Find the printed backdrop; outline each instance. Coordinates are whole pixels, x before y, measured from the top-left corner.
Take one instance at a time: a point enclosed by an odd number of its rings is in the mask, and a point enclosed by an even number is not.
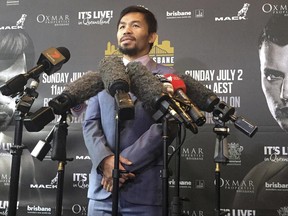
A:
[[[42,0],[0,0],[0,31],[12,31],[16,29],[24,29],[33,40],[35,55],[34,66],[42,51],[52,47],[65,47],[69,49],[71,57],[61,70],[49,76],[45,74],[40,75],[39,96],[35,101],[31,110],[33,112],[44,106],[48,106],[48,101],[60,94],[66,84],[80,77],[88,70],[95,70],[101,59],[116,52],[116,24],[120,12],[123,8],[132,4],[143,5],[156,14],[159,24],[159,36],[150,54],[156,61],[174,67],[178,72],[189,75],[213,90],[223,101],[236,108],[236,115],[244,117],[259,127],[258,133],[251,139],[234,127],[232,122],[227,123],[231,133],[227,138],[230,163],[221,165],[221,194],[220,205],[222,210],[226,210],[230,216],[287,215],[288,209],[287,193],[288,187],[288,176],[285,172],[286,162],[280,162],[279,157],[287,158],[287,134],[281,130],[270,114],[261,87],[257,41],[261,30],[271,15],[275,13],[282,13],[288,15],[288,1],[266,0],[250,1],[236,0],[220,0],[208,1],[184,0],[178,1],[166,0],[164,5],[160,0],[151,1],[79,0],[46,1]],[[180,150],[180,197],[183,197],[183,212],[190,216],[212,216],[216,205],[214,152],[217,141],[213,128],[215,126],[210,114],[206,114],[207,123],[199,129],[198,135],[187,131],[185,142]],[[87,215],[87,192],[91,162],[84,144],[81,129],[83,115],[71,121],[68,131],[66,148],[68,157],[74,161],[68,161],[65,167],[63,205],[63,215],[70,216]],[[34,173],[36,182],[20,183],[20,194],[32,194],[24,199],[19,198],[18,207],[18,215],[55,215],[57,187],[57,161],[52,161],[48,155],[43,161],[33,158],[35,169]],[[57,121],[53,121],[39,132],[28,132],[24,127],[23,142],[30,152],[40,140],[44,140]],[[173,172],[169,179],[169,194],[171,199],[177,195],[176,184],[176,154],[168,164]],[[0,173],[0,188],[6,191],[9,186],[10,171]],[[263,173],[271,169],[282,172],[282,178],[263,178]],[[0,215],[7,215],[8,196],[0,199]],[[13,137],[15,128],[13,124],[5,133]],[[0,148],[5,151],[10,148],[11,143],[1,143]],[[175,143],[169,147],[169,156],[175,149]],[[262,166],[256,173],[250,172],[255,166]],[[16,24],[22,18],[23,23]]]

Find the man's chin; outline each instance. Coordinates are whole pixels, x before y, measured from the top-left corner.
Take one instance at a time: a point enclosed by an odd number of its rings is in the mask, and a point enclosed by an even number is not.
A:
[[[136,55],[138,51],[137,48],[133,47],[132,48],[128,47],[122,48],[124,47],[119,47],[119,50],[122,54],[130,56]]]
[[[280,121],[282,120],[277,120],[277,122],[283,131],[284,130],[286,132],[288,132],[288,121],[287,120],[283,121],[285,120]]]

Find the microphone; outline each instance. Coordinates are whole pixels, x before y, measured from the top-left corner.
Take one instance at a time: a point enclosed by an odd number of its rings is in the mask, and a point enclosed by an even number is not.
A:
[[[172,83],[171,85],[171,81],[170,81],[162,74],[157,74],[159,73],[155,74],[154,73],[155,77],[157,77],[162,84],[163,88],[162,89],[163,92],[169,94],[169,95],[173,95],[174,93],[174,89]]]
[[[247,120],[243,117],[234,115],[235,111],[235,108],[228,105],[224,102],[219,99],[211,90],[207,88],[199,82],[187,75],[178,75],[184,82],[186,84],[188,97],[191,98],[200,109],[207,112],[213,112],[213,115],[223,122],[230,120],[234,123],[234,126],[246,135],[250,137],[254,136],[254,134],[258,131],[258,127]]]
[[[53,138],[53,136],[56,125],[55,124],[49,133],[46,137],[45,140],[39,140],[35,147],[34,148],[31,152],[31,155],[41,161],[43,160],[50,150],[51,148],[51,144],[50,144]]]
[[[53,48],[53,47],[42,52],[38,60],[37,65],[37,66],[33,68],[26,73],[24,74],[20,74],[14,77],[9,80],[3,85],[0,88],[1,93],[6,96],[10,96],[19,93],[17,92],[22,92],[24,87],[27,83],[28,79],[32,78],[36,80],[38,79],[40,75],[43,71],[48,75],[50,75],[61,69],[62,65],[67,62],[70,58],[70,53],[68,49],[64,47]]]
[[[122,59],[116,56],[108,57],[101,60],[99,64],[99,69],[105,89],[107,89],[111,96],[115,98],[119,118],[123,120],[129,120],[134,118],[134,105],[132,100],[129,94],[130,84],[130,80],[128,74],[124,71],[127,71],[123,63]]]
[[[160,110],[165,116],[167,112],[174,118],[181,123],[184,123],[186,127],[194,133],[198,133],[198,129],[191,119],[185,112],[181,107],[177,101],[176,101],[167,94],[164,94],[162,90],[162,85],[159,85],[159,80],[143,65],[139,62],[130,62],[127,66],[127,72],[129,75],[131,82],[131,92],[135,94],[135,96],[141,100],[143,104],[144,109],[152,113],[155,112],[155,109],[159,111]],[[160,116],[157,111],[154,115],[154,117]]]
[[[185,93],[186,93],[186,86],[183,80],[178,77],[177,75],[173,74],[165,74],[164,77],[166,77],[171,83],[174,89],[174,96],[176,96],[176,98],[174,99],[178,100],[186,106],[188,107],[188,111],[190,116],[196,124],[198,126],[202,126],[206,121],[206,119],[204,115],[192,102]]]
[[[55,117],[55,116],[52,109],[49,107],[41,107],[41,108],[37,110],[37,111],[26,116],[25,115],[24,121],[24,125],[27,131],[32,132],[36,132],[40,131],[49,123],[56,118]]]
[[[72,82],[66,85],[62,93],[51,100],[49,101],[48,105],[52,108],[53,108],[54,113],[59,115],[63,114],[71,108],[75,107],[77,105],[81,104],[90,98],[96,95],[105,88],[104,87],[104,86],[99,72],[89,71],[84,74],[84,75]]]
[[[235,108],[228,105],[223,101],[220,101],[215,107],[213,111],[213,116],[217,117],[218,119],[219,120],[223,122],[228,122],[226,121],[231,120],[234,124],[234,126],[246,135],[250,137],[253,137],[258,130],[258,127],[250,122],[248,120],[241,116],[238,116],[234,115],[235,111]],[[217,120],[217,119],[215,120],[216,122]]]
[[[36,111],[36,112],[29,115],[25,117],[24,122],[26,129],[30,132],[36,132],[41,130],[50,122],[55,119],[54,114],[61,115],[65,113],[75,106],[83,103],[91,97],[96,95],[105,88],[101,78],[99,72],[88,71],[82,76],[76,80],[66,85],[62,93],[49,101],[49,107],[43,107]]]
[[[213,111],[215,106],[219,103],[220,100],[214,92],[207,88],[199,82],[187,75],[179,75],[181,74],[177,75],[183,80],[186,86],[186,92],[187,96],[191,99],[200,110],[208,112],[212,112]]]

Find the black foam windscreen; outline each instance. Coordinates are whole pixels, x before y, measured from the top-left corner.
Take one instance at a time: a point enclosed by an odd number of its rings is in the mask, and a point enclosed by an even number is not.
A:
[[[124,72],[126,69],[123,63],[122,59],[116,56],[110,56],[112,57],[107,57],[101,60],[99,64],[99,71],[101,75],[104,86],[114,98],[116,91],[120,90],[128,93],[129,92],[130,80],[128,74]]]
[[[210,112],[212,112],[214,108],[219,102],[220,101],[216,94],[202,84],[191,77],[187,75],[183,75],[179,74],[178,75],[184,82],[186,86],[186,93],[187,95],[195,104],[198,107],[203,111]]]
[[[140,99],[143,103],[144,108],[148,111],[152,112],[155,111],[155,106],[154,102],[163,95],[162,90],[162,84],[157,77],[156,77],[143,65],[139,62],[132,62],[127,65],[127,72],[129,75],[131,82],[131,92],[136,95],[136,97]]]

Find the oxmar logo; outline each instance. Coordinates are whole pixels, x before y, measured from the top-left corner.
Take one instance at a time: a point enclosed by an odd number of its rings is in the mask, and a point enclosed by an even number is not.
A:
[[[70,18],[69,20],[69,15],[48,15],[40,14],[38,15],[37,16],[37,22],[41,24],[48,24],[56,26],[69,26]]]
[[[235,190],[236,192],[243,193],[254,193],[254,184],[253,180],[241,180],[229,179],[225,179],[221,178],[220,181],[220,187],[221,187],[227,190]],[[215,185],[215,180],[214,183]]]
[[[228,16],[224,17],[224,16],[219,17],[215,17],[215,21],[240,21],[247,20],[247,14],[250,4],[248,3],[244,3],[243,7],[238,11],[237,15],[233,16]]]
[[[87,206],[85,206],[78,204],[74,204],[71,209],[74,215],[78,215],[85,216],[87,215]]]
[[[78,12],[78,25],[84,25],[88,26],[93,25],[101,25],[110,24],[110,22],[113,17],[113,11],[111,10],[107,10],[105,11],[88,11]]]
[[[183,147],[181,153],[181,157],[185,158],[187,160],[203,160],[204,158],[204,153],[202,148],[198,148],[188,147],[187,148]]]
[[[262,11],[265,13],[279,14],[283,14],[284,16],[288,16],[288,9],[287,5],[276,5],[268,3],[265,3],[262,7]]]
[[[204,213],[204,211],[202,210],[190,210],[184,209],[183,211],[183,215],[192,216],[205,216]]]
[[[20,29],[24,29],[24,23],[27,17],[27,14],[22,14],[22,17],[21,15],[20,19],[17,20],[14,26],[2,26],[1,25],[0,30],[11,30]]]

